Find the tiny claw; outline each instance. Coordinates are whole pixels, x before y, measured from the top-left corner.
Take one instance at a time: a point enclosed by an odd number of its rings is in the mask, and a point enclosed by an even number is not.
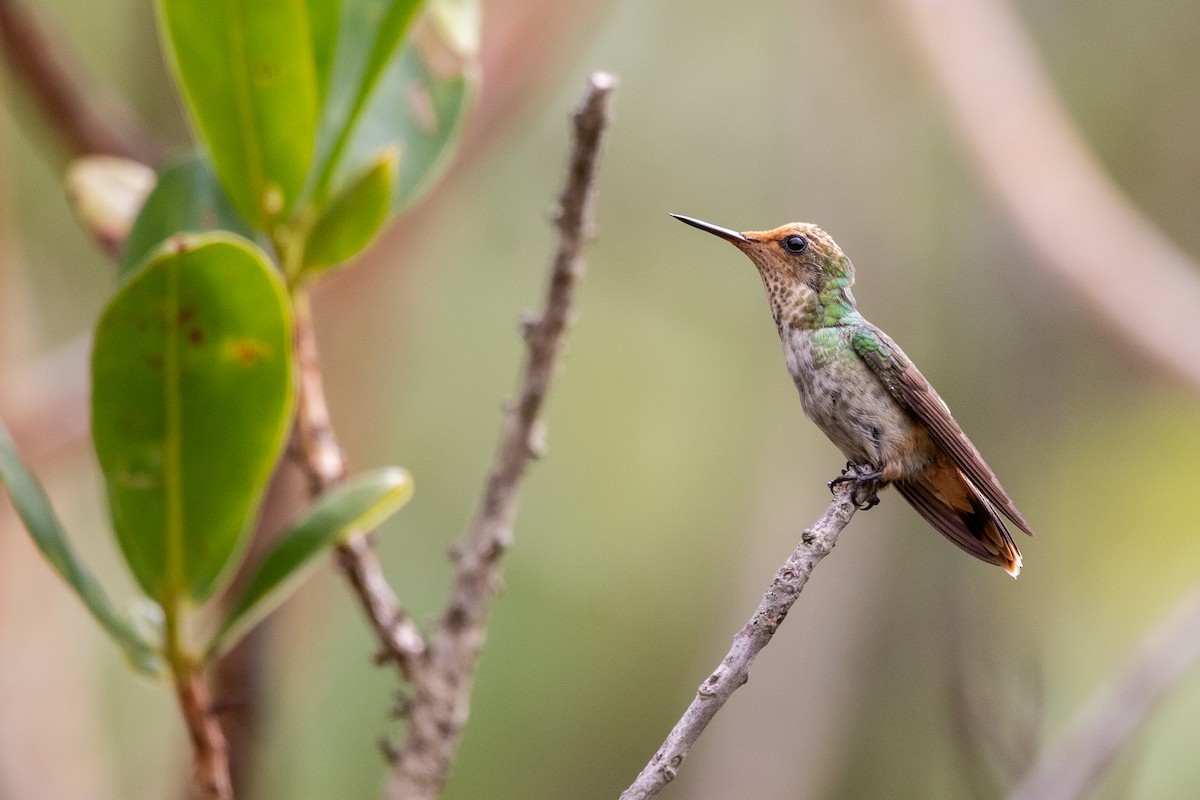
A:
[[[851,500],[857,510],[862,511],[868,510],[879,504],[877,493],[882,471],[869,464],[860,465],[853,462],[847,462],[847,466],[841,474],[827,483],[831,493],[835,493],[838,486],[844,483],[853,482],[854,484]],[[868,494],[862,496],[863,492],[869,490]]]
[[[856,496],[855,501],[855,506],[858,511],[867,511],[879,504],[879,499],[876,493],[873,492],[859,503]]]
[[[846,470],[843,470],[841,475],[827,482],[827,485],[831,493],[831,494],[836,493],[837,487],[844,483],[854,480],[854,477],[846,474]]]

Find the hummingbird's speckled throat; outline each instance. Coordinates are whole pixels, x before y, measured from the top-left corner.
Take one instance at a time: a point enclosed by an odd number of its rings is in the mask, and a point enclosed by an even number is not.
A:
[[[859,313],[851,290],[855,268],[833,239],[816,225],[797,222],[766,231],[739,232],[673,213],[672,217],[731,242],[752,260],[762,279],[791,374],[806,413],[853,464],[867,469],[880,488],[892,485],[934,527],[967,552],[984,561],[1004,567],[1014,577],[1021,571],[1021,556],[1005,524],[1004,516],[1028,535],[1033,531],[938,394],[896,343]]]

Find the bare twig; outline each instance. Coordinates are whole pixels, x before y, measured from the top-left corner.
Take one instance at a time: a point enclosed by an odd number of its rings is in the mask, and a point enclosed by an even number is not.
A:
[[[68,53],[65,42],[52,37],[31,13],[12,0],[0,0],[0,49],[11,70],[37,104],[73,156],[103,153],[120,156],[151,164],[163,161],[165,147],[136,122],[133,112],[120,98],[85,78],[78,69],[73,69],[74,58]]]
[[[1056,95],[1019,20],[1004,0],[904,0],[898,5],[912,24],[920,48],[946,94],[956,120],[986,180],[1049,267],[1111,328],[1158,364],[1200,389],[1200,270],[1200,266],[1170,241],[1128,201],[1091,153]],[[1125,291],[1131,263],[1136,263],[1138,282],[1155,287],[1154,294]]]
[[[347,470],[344,455],[337,442],[325,401],[315,335],[308,299],[303,288],[294,291],[295,344],[299,382],[296,434],[294,438],[300,447],[302,463],[309,477],[311,494],[316,494],[332,487],[344,480]],[[384,574],[367,534],[359,534],[338,546],[339,562],[383,648],[382,658],[394,662],[405,678],[411,677],[411,661],[425,651],[425,643],[422,635],[400,605]]]
[[[294,343],[298,376],[298,388],[296,433],[303,465],[309,477],[311,494],[317,494],[335,486],[344,480],[347,469],[343,452],[337,442],[325,399],[318,351],[308,295],[302,287],[294,291],[293,301],[294,323]]]
[[[203,676],[199,671],[190,671],[176,677],[176,690],[194,750],[193,797],[197,800],[232,800],[232,790],[230,781],[228,755],[224,736],[212,710],[208,688]]]
[[[584,99],[573,115],[574,139],[566,178],[555,219],[559,232],[558,249],[551,266],[542,312],[526,321],[525,336],[529,351],[517,399],[509,412],[483,496],[463,541],[455,552],[457,567],[448,603],[430,636],[428,654],[414,662],[413,689],[405,740],[399,750],[385,790],[388,800],[431,799],[441,792],[468,716],[475,666],[485,638],[487,613],[500,581],[500,559],[511,543],[521,481],[530,460],[540,452],[540,412],[555,371],[564,333],[571,319],[575,286],[584,268],[583,247],[591,237],[597,163],[602,136],[609,122],[615,78],[602,72],[591,75]]]
[[[734,691],[746,683],[755,657],[768,644],[803,589],[817,563],[832,551],[839,535],[855,513],[852,482],[840,485],[825,513],[802,536],[801,542],[777,573],[752,617],[734,637],[731,648],[718,667],[701,684],[693,701],[647,765],[621,796],[621,800],[646,800],[657,796],[675,776],[691,748]]]
[[[1196,667],[1200,657],[1200,586],[1196,586],[1145,636],[1129,659],[1089,700],[1069,727],[1069,731],[1057,747],[1044,755],[1017,785],[1010,796],[1012,800],[1064,800],[1086,797],[1139,727],[1171,688]]]
[[[369,619],[383,649],[379,656],[380,662],[391,660],[406,679],[411,678],[411,662],[424,654],[426,647],[425,639],[415,624],[401,606],[387,581],[369,538],[365,536],[356,536],[338,547],[339,562]]]

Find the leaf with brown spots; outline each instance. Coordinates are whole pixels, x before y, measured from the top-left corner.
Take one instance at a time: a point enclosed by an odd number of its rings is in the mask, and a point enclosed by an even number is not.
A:
[[[142,589],[158,602],[201,601],[212,594],[243,539],[285,437],[292,405],[291,328],[285,291],[278,273],[251,242],[226,234],[176,235],[151,255],[107,305],[96,330],[93,358],[93,432],[99,461],[105,475],[114,526],[124,557]]]

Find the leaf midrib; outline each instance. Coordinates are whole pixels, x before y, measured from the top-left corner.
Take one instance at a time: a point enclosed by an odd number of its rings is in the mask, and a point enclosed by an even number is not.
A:
[[[261,132],[256,114],[251,87],[254,77],[249,70],[249,61],[246,51],[244,3],[240,0],[227,0],[225,5],[230,57],[234,64],[232,72],[235,101],[239,126],[243,131],[242,141],[247,158],[247,166],[253,194],[251,200],[256,216],[267,214],[262,201],[266,190],[259,136]]]
[[[167,270],[167,280],[165,309],[164,384],[165,439],[164,446],[164,483],[166,491],[166,512],[165,527],[166,554],[164,595],[160,601],[170,615],[186,592],[183,546],[184,530],[182,464],[182,417],[181,364],[179,318],[181,273],[186,263],[186,254],[181,252],[176,264]]]

